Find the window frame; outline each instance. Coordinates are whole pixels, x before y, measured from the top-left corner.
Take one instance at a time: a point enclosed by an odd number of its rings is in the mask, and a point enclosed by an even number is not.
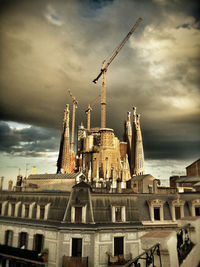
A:
[[[200,199],[194,199],[189,201],[189,205],[191,216],[196,216],[196,209],[195,211],[196,207],[200,207]]]
[[[26,232],[21,232],[19,233],[18,242],[18,247],[21,248],[22,248],[24,245],[26,250],[28,247],[28,233]],[[25,244],[21,244],[22,240],[22,234],[25,234],[26,238],[25,239]]]
[[[71,240],[71,256],[74,257],[83,257],[83,238],[76,237],[72,237]],[[80,241],[81,239],[81,255],[77,256],[74,256],[73,249],[75,246],[77,250],[77,245],[76,247],[74,243],[73,245],[73,241],[76,241],[74,240],[79,240]]]
[[[39,252],[37,253],[41,253],[43,249],[44,243],[44,235],[42,234],[36,233],[35,235],[34,233],[33,244],[33,250]],[[36,250],[36,237],[38,236],[42,236],[42,239],[41,246],[40,250]]]
[[[113,239],[113,255],[115,256],[124,255],[125,253],[125,241],[124,243],[125,239],[124,236],[114,236]],[[117,254],[116,251],[117,250],[115,246],[116,243],[115,242],[116,239],[121,239],[122,241],[122,253]]]
[[[12,246],[13,242],[13,230],[8,229],[8,230],[5,231],[4,244],[8,246]],[[11,236],[10,239],[12,240],[9,240],[9,234],[10,232]]]
[[[184,218],[184,210],[185,200],[181,199],[180,198],[178,194],[177,198],[173,199],[168,201],[168,203],[170,207],[171,215],[173,223],[174,222],[182,218],[183,216]],[[180,218],[176,218],[176,207],[179,207],[180,209]]]
[[[86,213],[87,205],[75,205],[71,207],[71,222],[74,223],[86,223]],[[82,208],[81,221],[75,221],[75,216],[76,208]]]
[[[112,219],[111,217],[112,222],[117,223],[127,222],[126,221],[126,207],[121,205],[111,205],[111,215]],[[116,209],[121,209],[121,220],[117,220],[116,215]]]
[[[165,201],[161,199],[151,199],[147,201],[149,208],[150,218],[151,222],[163,222],[164,220],[164,205]],[[154,215],[154,208],[160,208],[160,220],[155,220]]]

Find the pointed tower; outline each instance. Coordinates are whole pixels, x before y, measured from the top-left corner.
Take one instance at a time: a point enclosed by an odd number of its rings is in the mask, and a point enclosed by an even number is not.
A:
[[[66,104],[66,109],[64,110],[63,129],[61,138],[59,154],[57,164],[57,173],[60,173],[61,171],[65,173],[69,173],[71,172],[70,163],[70,145],[69,126],[69,106],[70,105]]]
[[[127,142],[127,150],[129,165],[131,164],[131,149],[132,137],[132,133],[131,118],[131,112],[127,112],[127,120],[125,122],[125,130],[124,141]]]
[[[131,175],[140,175],[144,174],[145,170],[144,169],[144,159],[143,144],[141,131],[140,124],[140,115],[136,114],[136,109],[137,108],[133,107],[133,119],[132,134],[131,153]]]

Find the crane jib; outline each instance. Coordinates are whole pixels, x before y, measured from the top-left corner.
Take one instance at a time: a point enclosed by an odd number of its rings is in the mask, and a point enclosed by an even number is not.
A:
[[[96,79],[95,79],[92,81],[96,84],[98,80],[101,76],[103,72],[107,70],[108,67],[114,59],[119,52],[126,42],[130,37],[131,35],[135,30],[138,25],[142,20],[141,16],[136,22],[134,26],[133,26],[129,32],[120,44],[114,52],[108,61],[105,67],[106,68],[101,69],[101,71],[99,75],[98,75]]]

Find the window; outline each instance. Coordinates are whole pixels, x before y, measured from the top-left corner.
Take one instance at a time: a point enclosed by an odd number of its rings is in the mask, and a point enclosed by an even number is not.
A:
[[[80,206],[72,206],[71,209],[71,222],[74,223],[86,223],[86,215],[87,205],[82,206],[78,205]]]
[[[5,245],[10,246],[12,246],[13,235],[13,231],[9,230],[8,229],[5,233]]]
[[[13,202],[11,205],[11,216],[14,216],[15,214],[15,204]]]
[[[28,236],[26,232],[21,232],[19,235],[19,247],[21,248],[24,247],[22,248],[27,248],[27,246]]]
[[[82,207],[75,207],[75,222],[77,223],[81,223],[82,221]]]
[[[0,216],[2,213],[2,203],[0,203]]]
[[[183,217],[184,217],[184,209],[185,201],[181,199],[180,198],[179,194],[176,198],[168,201],[170,208],[172,220],[173,221],[175,222],[177,220]]]
[[[158,207],[154,207],[154,220],[160,220],[160,208]]]
[[[126,215],[125,206],[111,206],[112,218],[112,222],[125,222],[126,220]]]
[[[41,252],[43,248],[44,238],[42,234],[36,234],[34,237],[34,245],[33,250],[37,251],[39,253]]]
[[[29,217],[29,204],[25,204],[25,212],[24,217],[27,218]]]
[[[200,216],[200,207],[195,207],[195,214],[196,216]]]
[[[189,201],[189,205],[191,216],[200,216],[199,214],[200,212],[199,210],[200,206],[200,199],[194,199]]]
[[[78,238],[72,238],[72,257],[82,257],[82,239]]]
[[[45,211],[45,206],[44,205],[40,205],[40,219],[44,219]]]
[[[123,245],[124,241],[124,237],[115,237],[114,240],[114,256],[122,255],[124,254]]]
[[[181,213],[180,206],[175,206],[175,218],[176,220],[181,218]]]
[[[157,221],[161,221],[161,223],[164,219],[164,213],[163,208],[165,201],[161,199],[151,199],[147,201],[148,205],[149,205],[149,209],[150,219],[152,222]]]
[[[122,211],[121,213],[122,209],[121,207],[115,207],[115,216],[116,222],[121,222],[122,220]]]

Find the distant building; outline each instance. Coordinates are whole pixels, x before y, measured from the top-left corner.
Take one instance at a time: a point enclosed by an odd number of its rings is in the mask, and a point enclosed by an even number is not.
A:
[[[187,176],[199,176],[200,178],[200,159],[198,159],[198,160],[194,162],[188,166],[186,168],[186,172]]]
[[[186,168],[186,176],[171,176],[170,179],[170,187],[175,187],[177,188],[179,192],[188,191],[196,191],[200,192],[200,174],[199,176],[200,170],[200,159],[191,164],[187,167]]]

